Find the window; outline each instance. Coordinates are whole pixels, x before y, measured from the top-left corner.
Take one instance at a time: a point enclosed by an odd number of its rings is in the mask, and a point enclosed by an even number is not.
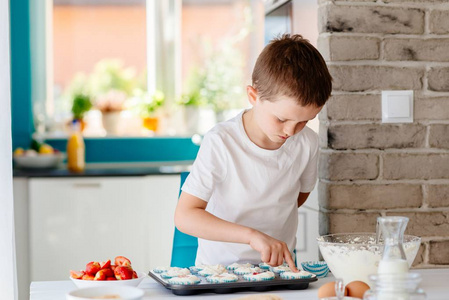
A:
[[[46,104],[53,106],[55,118],[64,121],[72,116],[82,118],[87,115],[85,134],[90,135],[105,135],[103,126],[114,134],[122,134],[135,129],[129,126],[131,118],[122,124],[118,124],[126,101],[138,93],[144,93],[147,89],[147,62],[146,9],[145,0],[119,1],[80,1],[54,0],[52,11],[52,70],[47,74],[53,73],[53,103]],[[90,109],[90,104],[82,102],[91,101],[94,109],[85,113],[82,109]],[[131,122],[131,126],[137,126]],[[76,105],[78,99],[80,104]],[[108,114],[110,120],[106,119]]]
[[[247,105],[245,95],[245,86],[250,83],[250,75],[255,59],[263,46],[263,0],[54,0],[30,4],[34,15],[32,20],[33,78],[33,108],[36,130],[42,134],[53,136],[64,135],[72,118],[81,118],[85,124],[84,136],[129,136],[180,135],[198,132],[203,133],[217,122],[228,117]]]

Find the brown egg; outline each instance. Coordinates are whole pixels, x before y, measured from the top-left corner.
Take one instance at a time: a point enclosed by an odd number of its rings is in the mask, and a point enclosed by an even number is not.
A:
[[[335,289],[335,282],[333,281],[331,282],[329,282],[321,286],[318,290],[318,298],[324,298],[336,296]],[[344,295],[346,296],[348,295],[348,291],[346,287],[345,286],[345,290]]]
[[[370,289],[369,285],[364,282],[360,281],[352,281],[346,285],[346,287],[348,291],[348,296],[362,299],[365,292]]]

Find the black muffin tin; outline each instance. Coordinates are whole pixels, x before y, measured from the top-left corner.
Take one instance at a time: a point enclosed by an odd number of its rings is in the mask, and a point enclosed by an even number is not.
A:
[[[271,280],[254,282],[255,281],[247,281],[243,279],[243,276],[238,276],[240,280],[230,283],[223,283],[219,284],[215,283],[208,283],[204,277],[196,275],[202,281],[198,284],[192,285],[181,285],[169,284],[167,279],[162,278],[160,274],[150,271],[148,275],[166,288],[172,291],[173,294],[183,296],[205,293],[211,293],[222,294],[249,291],[261,292],[277,290],[298,290],[307,289],[310,283],[319,280],[315,277],[302,279],[296,279],[288,280],[280,278],[278,274],[275,274],[275,279]]]

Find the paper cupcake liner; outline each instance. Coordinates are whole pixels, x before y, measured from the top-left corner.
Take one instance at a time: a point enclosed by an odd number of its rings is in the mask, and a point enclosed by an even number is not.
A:
[[[174,277],[173,277],[168,280],[168,283],[178,285],[195,285],[200,283],[201,281],[200,279],[196,277],[191,279],[193,279],[193,281],[182,279],[184,278]]]
[[[249,274],[247,274],[242,277],[247,281],[257,282],[258,281],[268,281],[273,280],[275,279],[274,275],[273,277],[251,277],[247,275],[251,275]]]
[[[248,267],[249,269],[249,267],[253,268],[255,266],[253,265],[248,263],[244,264],[241,264],[236,263],[226,266],[226,269],[230,271],[234,271],[235,269]]]
[[[321,278],[326,277],[329,272],[329,269],[327,263],[323,261],[312,261],[310,262],[305,262],[301,263],[302,266],[305,271],[315,274],[318,278]]]
[[[234,278],[219,278],[207,277],[206,280],[211,283],[218,283],[216,284],[223,283],[230,283],[238,281],[238,277]]]
[[[283,279],[291,280],[294,279],[304,279],[313,277],[314,275],[307,272],[301,271],[300,273],[287,272],[284,272],[280,274],[280,278]],[[303,273],[302,275],[301,272]],[[309,274],[304,274],[307,273]]]

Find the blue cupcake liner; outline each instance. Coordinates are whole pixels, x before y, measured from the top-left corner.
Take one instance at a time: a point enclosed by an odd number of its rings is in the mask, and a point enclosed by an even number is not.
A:
[[[271,267],[267,264],[263,262],[261,264],[260,262],[258,266],[262,269],[265,270],[269,270],[270,268]]]
[[[310,261],[308,262],[302,262],[301,264],[304,270],[311,273],[315,274],[318,278],[323,278],[327,276],[329,272],[328,264],[324,261]]]
[[[253,273],[254,272],[246,271],[237,271],[237,273],[234,269],[234,274],[239,275],[244,275]]]
[[[217,283],[215,284],[226,283],[230,283],[238,281],[238,277],[234,279],[217,279],[209,277],[207,277],[206,280],[211,283]]]
[[[202,270],[198,272],[197,275],[204,277],[213,276],[211,275],[215,275],[218,273],[216,272],[211,272],[213,271],[208,272],[204,270]]]
[[[280,278],[283,279],[289,280],[300,279],[307,279],[313,277],[310,273],[310,275],[292,276],[290,275],[285,275],[285,272],[284,272],[280,274]]]
[[[170,279],[175,277],[179,277],[181,275],[192,275],[190,274],[172,274],[174,275],[167,274],[168,272],[169,271],[161,273],[160,272],[160,276],[165,279]]]
[[[243,279],[245,279],[247,281],[257,282],[260,281],[267,281],[274,280],[275,278],[275,276],[273,276],[268,278],[258,277],[260,278],[248,277],[252,275],[253,274],[245,274],[244,276],[243,274]]]
[[[153,269],[153,273],[154,272],[159,274],[167,271],[168,269],[168,267],[157,267]]]
[[[225,267],[227,268],[226,269],[229,271],[234,271],[236,269],[242,267],[240,266],[233,266],[229,265]],[[250,264],[251,266],[248,267],[254,267],[254,265]],[[243,264],[238,264],[241,265],[245,265]]]
[[[179,277],[173,277],[168,280],[168,283],[176,285],[195,285],[200,283],[201,281],[200,279],[193,281],[195,282],[183,281],[178,281],[177,278]]]
[[[251,274],[255,272],[259,272],[263,271],[262,269],[258,267],[253,267],[255,268],[242,268],[241,270],[237,269],[234,270],[234,274],[239,275]]]
[[[192,266],[190,266],[189,269],[190,270],[192,274],[196,274],[203,269],[202,267]]]
[[[210,277],[206,277],[206,280],[210,283],[218,284],[225,283],[232,283],[238,281],[238,279],[234,280],[215,280],[217,279],[213,280],[211,280],[213,279],[209,280]]]

